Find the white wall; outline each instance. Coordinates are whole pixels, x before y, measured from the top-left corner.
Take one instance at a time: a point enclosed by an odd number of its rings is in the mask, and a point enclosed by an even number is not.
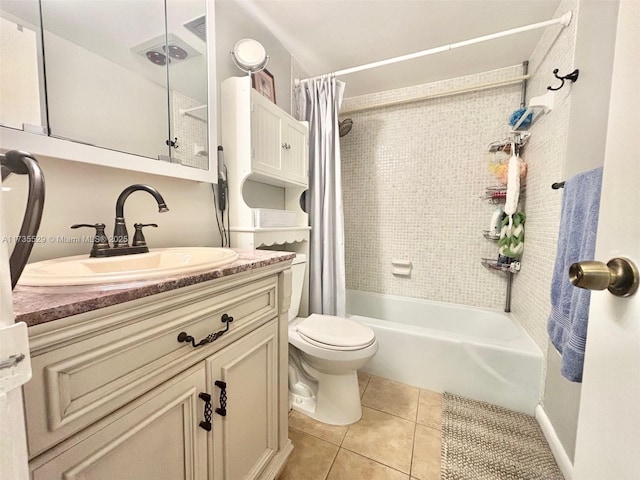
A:
[[[11,65],[11,68],[0,68],[0,124],[11,127],[21,129],[24,122],[34,125],[44,125],[41,114],[40,92],[38,66],[38,37],[35,32],[27,27],[20,31],[17,24],[0,17],[0,65]]]
[[[593,0],[581,0],[576,20],[577,26],[574,60],[575,67],[580,68],[580,77],[572,89],[571,112],[571,120],[569,124],[567,158],[563,177],[568,178],[578,173],[602,166],[604,161],[605,144],[613,66],[613,62],[619,4],[618,0],[601,1]]]
[[[276,104],[285,111],[291,113],[292,95],[292,56],[259,19],[255,18],[254,13],[241,2],[226,0],[217,0],[216,5],[216,45],[218,88],[218,112],[221,104],[219,99],[220,91],[220,83],[227,78],[247,75],[234,65],[230,53],[238,39],[251,38],[260,42],[264,47],[270,58],[267,70],[273,74],[276,90]],[[284,208],[284,189],[266,185],[251,181],[247,181],[244,190],[245,200],[251,205],[280,209]],[[224,120],[219,114],[218,129],[218,138],[221,138],[221,127]]]
[[[250,10],[246,10],[243,2],[227,0],[217,0],[216,5],[216,43],[218,84],[226,78],[234,76],[242,76],[246,75],[233,64],[230,53],[238,40],[245,38],[253,38],[261,43],[270,57],[267,69],[274,77],[276,92],[276,102],[278,106],[287,112],[291,112],[291,55],[269,30],[256,18]]]
[[[94,145],[154,158],[168,154],[168,148],[165,143],[169,136],[168,104],[166,88],[51,33],[45,32],[45,50],[49,123],[51,135],[75,140]]]
[[[117,197],[124,188],[135,183],[148,184],[158,189],[171,211],[159,214],[155,200],[146,192],[134,192],[126,202],[124,212],[129,232],[133,234],[133,223],[157,223],[160,227],[144,229],[149,248],[176,246],[220,246],[221,242],[215,220],[211,184],[196,182],[46,158],[38,158],[45,177],[46,189],[45,207],[39,234],[47,242],[34,245],[30,262],[76,254],[88,254],[92,243],[72,243],[49,240],[49,237],[67,236],[76,237],[90,236],[93,230],[87,229],[71,230],[70,225],[77,223],[106,223],[106,234],[112,235],[115,215],[115,205]],[[10,175],[3,185],[12,189],[4,192],[4,212],[8,236],[18,235],[26,203],[27,189],[26,175]]]

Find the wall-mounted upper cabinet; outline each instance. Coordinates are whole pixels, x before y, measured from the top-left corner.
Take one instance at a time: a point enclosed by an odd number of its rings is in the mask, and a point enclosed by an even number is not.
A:
[[[225,163],[228,167],[229,189],[229,229],[231,233],[231,244],[236,247],[250,248],[308,242],[310,229],[307,215],[301,208],[300,198],[308,186],[308,124],[295,119],[251,87],[251,79],[246,76],[226,78],[221,84],[221,126]],[[308,254],[305,246],[298,250]],[[270,219],[264,222],[258,218]]]
[[[213,46],[214,11],[213,0],[128,0],[106,1],[62,0],[1,0],[0,5],[0,79],[0,126],[0,149],[19,148],[31,153],[196,180],[216,181],[210,170],[209,151],[216,152],[215,97],[215,50]]]
[[[222,139],[225,152],[225,159],[237,166],[240,174],[252,180],[281,187],[308,187],[308,124],[296,120],[287,113],[251,87],[251,79],[247,77],[231,77],[221,82],[221,105]]]
[[[308,186],[308,130],[305,124],[295,120],[269,100],[252,88],[251,93],[251,140],[252,150],[251,154],[253,170],[256,173],[265,175],[276,180],[282,180],[289,183],[302,186]]]

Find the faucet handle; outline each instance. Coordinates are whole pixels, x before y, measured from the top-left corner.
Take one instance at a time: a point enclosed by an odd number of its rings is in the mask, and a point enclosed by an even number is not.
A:
[[[154,223],[144,224],[138,223],[134,224],[135,231],[133,239],[132,246],[146,246],[146,240],[142,232],[142,228],[147,227],[153,227],[157,228],[159,226]]]
[[[98,223],[94,224],[75,224],[70,227],[73,229],[84,227],[95,228],[96,230],[90,257],[102,256],[98,253],[110,248],[105,232],[105,223]]]

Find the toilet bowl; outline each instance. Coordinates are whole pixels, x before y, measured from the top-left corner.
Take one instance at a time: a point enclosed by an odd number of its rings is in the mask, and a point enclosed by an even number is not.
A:
[[[373,330],[366,326],[346,318],[326,315],[313,314],[307,318],[297,317],[300,304],[306,259],[304,255],[297,254],[292,266],[292,301],[289,313],[289,398],[291,408],[321,422],[336,425],[346,425],[358,421],[362,414],[357,374],[357,370],[363,367],[377,352],[378,346]]]

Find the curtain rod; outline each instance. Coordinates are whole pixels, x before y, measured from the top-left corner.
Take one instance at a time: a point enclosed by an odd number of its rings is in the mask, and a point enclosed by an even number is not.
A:
[[[572,11],[570,10],[562,16],[554,19],[516,28],[479,37],[472,39],[437,47],[383,60],[332,72],[331,75],[338,76],[345,75],[374,68],[434,54],[491,40],[553,25],[560,24],[564,27],[569,26],[572,16]],[[317,76],[301,80],[295,79],[295,85],[317,78],[322,76]]]
[[[430,99],[443,97],[472,92],[508,85],[521,82],[530,78],[530,75],[522,75],[513,78],[486,83],[478,85],[447,90],[435,93],[419,95],[402,99],[379,102],[352,108],[346,107],[340,110],[340,115],[384,107],[401,105],[411,103],[422,101]]]

